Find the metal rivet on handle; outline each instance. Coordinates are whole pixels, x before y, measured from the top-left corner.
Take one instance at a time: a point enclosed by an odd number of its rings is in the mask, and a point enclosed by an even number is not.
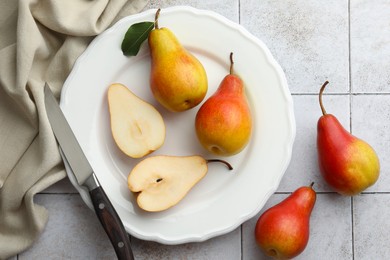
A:
[[[99,209],[104,209],[105,207],[104,203],[100,203],[99,205]]]
[[[118,243],[118,247],[120,248],[124,247],[124,241],[123,243],[122,241]]]

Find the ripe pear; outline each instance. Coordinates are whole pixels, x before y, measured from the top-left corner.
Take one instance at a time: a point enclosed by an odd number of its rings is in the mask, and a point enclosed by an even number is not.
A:
[[[320,89],[319,98],[320,105],[323,115],[319,118],[317,128],[317,141],[318,159],[320,171],[326,182],[339,194],[351,196],[355,195],[363,191],[376,182],[379,176],[380,170],[380,164],[378,156],[372,147],[364,141],[354,136],[344,129],[336,117],[331,114],[327,114],[322,103],[322,94],[328,82],[327,80]]]
[[[230,164],[221,160],[207,160],[200,156],[170,156],[160,155],[146,158],[140,162],[133,168],[128,177],[128,188],[133,192],[137,193],[137,203],[139,207],[146,211],[155,212],[165,210],[175,205],[184,198],[194,185],[200,181],[206,174],[208,170],[207,163],[217,161],[224,163],[228,166],[231,171],[232,168]]]
[[[161,115],[152,105],[141,99],[134,94],[126,86],[116,83],[110,85],[108,89],[108,101],[111,127],[111,131],[116,144],[124,153],[133,158],[140,158],[156,150],[163,145],[165,138],[165,124]]]
[[[222,156],[230,156],[238,153],[243,150],[250,140],[252,129],[252,117],[248,101],[246,96],[243,82],[239,76],[233,74],[233,57],[231,52],[230,57],[231,64],[230,67],[230,73],[223,79],[215,93],[203,103],[196,116],[195,121],[196,134],[202,146],[212,153]]]
[[[159,103],[170,111],[178,112],[187,110],[192,108],[199,104],[204,98],[207,92],[208,86],[208,82],[206,72],[203,66],[199,60],[183,47],[171,30],[167,28],[159,28],[158,21],[159,9],[156,14],[155,28],[149,33],[148,42],[151,53],[151,65],[150,84],[151,90],[154,96]]]
[[[309,239],[310,230],[309,226],[311,213],[316,201],[316,192],[312,189],[313,183],[309,186],[300,187],[284,200],[278,204],[265,211],[259,218],[256,224],[255,231],[255,238],[258,245],[266,255],[270,256],[276,259],[289,259],[295,257],[304,251]]]

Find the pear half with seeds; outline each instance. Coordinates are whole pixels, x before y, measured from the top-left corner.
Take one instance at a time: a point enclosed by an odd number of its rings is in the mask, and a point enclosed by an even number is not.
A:
[[[130,173],[128,177],[128,186],[131,191],[137,193],[137,203],[139,207],[146,211],[155,212],[165,210],[175,205],[185,197],[185,196],[192,188],[196,184],[205,176],[208,170],[208,163],[216,161],[224,163],[231,170],[232,168],[230,164],[224,161],[216,159],[212,160],[207,160],[200,156],[173,156],[160,155],[149,157],[143,160],[136,165]]]
[[[127,155],[133,158],[140,158],[156,150],[162,146],[164,142],[166,133],[165,124],[161,115],[153,106],[140,98],[130,91],[124,84],[114,83],[109,86],[108,91],[108,101],[110,117],[111,129],[112,135],[118,147]]]

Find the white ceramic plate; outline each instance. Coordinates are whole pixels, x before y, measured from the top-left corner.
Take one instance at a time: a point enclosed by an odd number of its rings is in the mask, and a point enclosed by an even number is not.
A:
[[[129,26],[135,23],[145,21],[153,21],[156,10],[151,10],[124,18],[94,40],[76,63],[62,90],[61,107],[93,168],[99,180],[122,220],[127,231],[133,236],[166,244],[178,244],[188,242],[203,241],[212,237],[229,232],[259,212],[270,196],[277,188],[290,160],[295,133],[295,124],[292,101],[283,72],[265,45],[239,25],[213,12],[195,9],[190,7],[174,7],[161,10],[158,26],[170,28],[185,47],[193,53],[203,64],[208,74],[209,86],[207,97],[213,93],[229,69],[229,53],[234,52],[235,72],[244,80],[254,120],[254,131],[250,143],[245,150],[238,155],[226,158],[234,167],[234,171],[228,171],[224,165],[210,163],[208,174],[189,193],[179,204],[168,210],[157,213],[148,213],[139,209],[132,194],[127,187],[127,177],[129,172],[139,160],[129,158],[118,149],[111,135],[106,90],[111,83],[118,82],[123,83],[137,95],[155,106],[163,115],[168,130],[164,145],[157,151],[152,154],[183,155],[199,154],[207,158],[215,157],[205,151],[198,142],[194,130],[194,119],[199,106],[183,113],[171,113],[162,108],[154,99],[149,88],[150,58],[147,43],[143,45],[138,55],[130,58],[123,55],[120,48],[123,37]],[[85,202],[91,206],[88,194],[81,189]]]

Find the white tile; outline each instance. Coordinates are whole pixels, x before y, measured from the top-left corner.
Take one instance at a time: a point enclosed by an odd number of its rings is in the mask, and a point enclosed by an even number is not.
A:
[[[239,5],[239,0],[219,0],[201,1],[193,0],[189,1],[183,0],[161,0],[159,1],[150,1],[146,8],[146,9],[159,8],[163,8],[180,5],[181,6],[189,6],[200,9],[213,11],[220,14],[233,21],[238,23],[239,21],[238,9]],[[182,21],[183,23],[186,21]]]
[[[330,92],[345,93],[349,91],[349,85],[348,76],[349,72],[348,31],[348,0],[324,0],[316,1],[294,0],[279,1],[269,0],[262,1],[252,0],[240,0],[241,24],[266,44],[284,70],[292,93],[316,93],[319,85],[328,79],[334,86]]]
[[[351,62],[352,84],[352,91],[359,93],[377,92],[384,93],[382,92],[390,93],[390,40],[390,2],[386,0],[375,0],[371,1],[355,0],[350,3],[351,23]]]
[[[389,217],[390,213],[390,206],[389,202],[390,198],[390,194],[364,194],[354,197],[353,203],[354,207],[354,240],[355,260],[390,259],[390,239],[389,235],[390,225]]]
[[[43,206],[48,209],[49,215],[49,220],[44,231],[36,242],[31,248],[19,255],[19,260],[32,259],[116,259],[115,253],[107,236],[94,213],[85,205],[78,194],[58,195],[60,194],[41,194],[36,196],[36,203]]]
[[[49,221],[44,231],[39,239],[31,248],[19,255],[19,260],[28,259],[110,259],[115,259],[115,253],[106,235],[97,218],[93,212],[85,206],[78,194],[39,194],[36,198],[37,203],[46,207],[49,212]],[[197,259],[240,259],[241,251],[241,238],[240,227],[235,230],[225,235],[207,240],[207,241],[199,243],[189,243],[181,245],[171,246],[132,238],[132,246],[136,259],[172,259],[176,258]]]
[[[218,260],[223,259],[230,260],[237,260],[241,258],[241,242],[240,227],[229,233],[219,237],[213,238],[204,242],[196,243],[190,243],[179,245],[163,245],[158,243],[139,240],[133,238],[134,255],[137,260],[162,259],[199,259]]]
[[[315,182],[315,190],[320,191],[333,191],[325,182],[319,171],[317,155],[317,124],[318,120],[322,114],[319,106],[318,95],[293,95],[294,109],[297,127],[296,132],[296,137],[293,148],[290,164],[279,186],[277,191],[282,192],[289,192],[293,191],[298,187],[308,185],[312,182]],[[323,95],[323,102],[328,114],[332,114],[337,117],[344,127],[349,130],[349,95]]]
[[[328,194],[317,194],[317,200],[311,215],[310,224],[310,232],[308,245],[305,249],[296,259],[300,259],[304,260],[308,259],[325,260],[333,259],[342,260],[352,259],[352,235],[351,212],[351,199],[334,193]],[[267,203],[261,212],[243,225],[242,239],[243,249],[243,259],[248,260],[255,259],[259,260],[264,259],[271,259],[264,255],[255,242],[254,231],[257,220],[264,211],[278,203],[288,196],[288,194],[274,194]]]
[[[388,173],[390,172],[390,95],[354,95],[352,98],[352,133],[359,138],[367,142],[376,150],[381,164],[381,172],[378,181],[371,187],[366,190],[369,191],[383,191],[390,192],[390,177]]]

